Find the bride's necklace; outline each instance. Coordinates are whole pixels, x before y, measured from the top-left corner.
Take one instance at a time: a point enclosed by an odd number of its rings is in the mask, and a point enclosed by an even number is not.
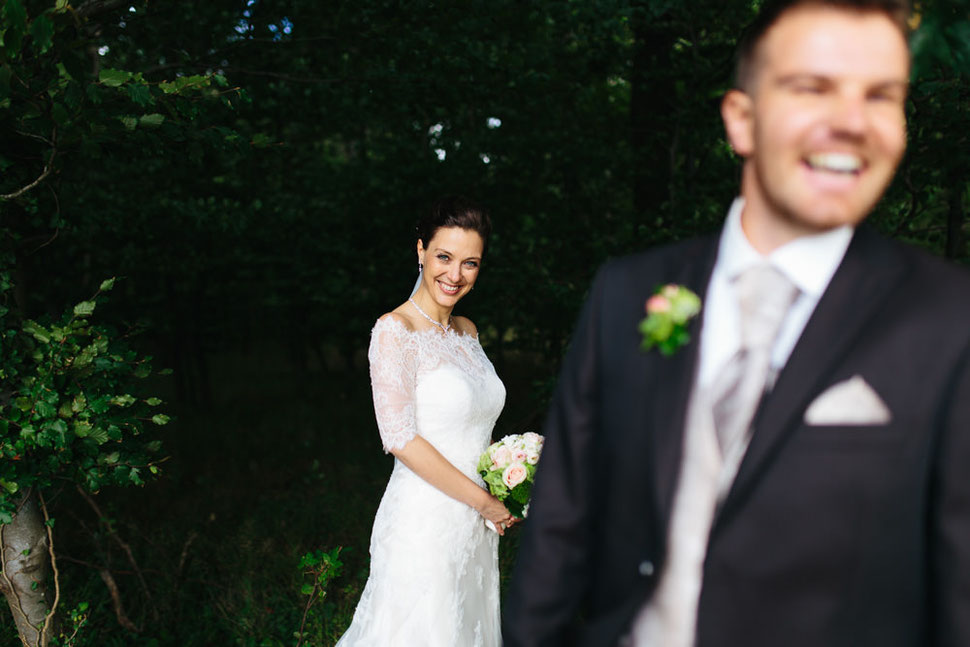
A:
[[[451,329],[451,325],[452,319],[450,314],[447,324],[443,324],[430,316],[414,301],[412,297],[409,297],[408,300],[417,310],[423,317],[446,333]]]

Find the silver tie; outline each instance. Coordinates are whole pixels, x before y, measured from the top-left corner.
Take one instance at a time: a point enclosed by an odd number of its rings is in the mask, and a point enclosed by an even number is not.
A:
[[[713,418],[722,456],[735,455],[747,443],[752,420],[768,384],[771,352],[783,321],[799,290],[781,272],[765,262],[746,270],[734,281],[740,309],[741,347],[717,376],[712,386]]]

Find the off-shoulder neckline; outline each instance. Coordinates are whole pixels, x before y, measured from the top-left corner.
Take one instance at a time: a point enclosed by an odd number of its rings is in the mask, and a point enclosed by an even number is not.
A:
[[[417,336],[425,336],[429,333],[445,339],[452,337],[460,339],[467,339],[475,341],[479,341],[479,336],[469,333],[459,332],[453,328],[448,331],[443,332],[439,332],[438,329],[432,326],[421,330],[414,330],[406,325],[395,316],[382,317],[374,323],[374,330],[383,323],[388,321],[392,322],[401,328],[406,333]]]

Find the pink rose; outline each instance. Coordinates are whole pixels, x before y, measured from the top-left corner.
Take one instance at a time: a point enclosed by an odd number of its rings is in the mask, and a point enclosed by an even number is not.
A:
[[[512,458],[513,462],[520,463],[524,463],[528,456],[528,452],[523,448],[518,448],[512,452]]]
[[[499,446],[493,454],[492,459],[494,465],[499,468],[503,468],[510,464],[512,459],[510,450],[505,446]]]
[[[531,453],[526,457],[526,461],[528,464],[535,465],[539,462],[539,453]]]
[[[525,481],[528,473],[526,467],[520,463],[512,463],[506,467],[503,473],[503,481],[509,488],[513,488],[524,481]]]
[[[646,309],[648,313],[663,312],[667,312],[671,309],[671,304],[668,298],[659,294],[650,297],[646,304]]]

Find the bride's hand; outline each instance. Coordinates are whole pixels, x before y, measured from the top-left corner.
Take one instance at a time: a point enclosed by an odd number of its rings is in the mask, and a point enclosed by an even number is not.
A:
[[[499,535],[504,535],[504,531],[512,526],[515,520],[504,505],[498,499],[489,494],[488,497],[478,509],[479,514],[486,520],[491,521]]]

